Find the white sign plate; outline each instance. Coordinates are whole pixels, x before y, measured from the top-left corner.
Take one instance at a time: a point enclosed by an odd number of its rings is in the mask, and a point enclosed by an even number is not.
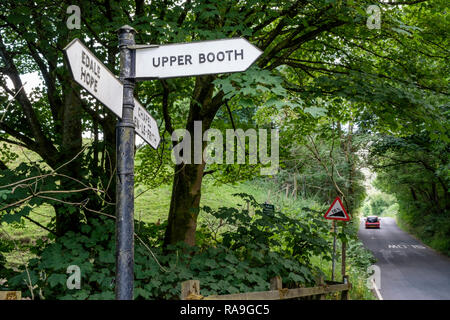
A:
[[[136,133],[144,140],[149,144],[155,149],[157,149],[160,142],[160,137],[158,127],[156,121],[142,105],[134,98],[134,103],[135,105],[133,114]]]
[[[105,65],[88,49],[84,45],[79,39],[74,39],[65,49],[74,80],[78,83],[120,118],[122,118],[123,90],[123,85]],[[134,118],[135,130],[137,134],[154,148],[158,147],[160,140],[159,132],[156,121],[138,101],[134,99],[135,108],[134,109]]]
[[[93,54],[86,47],[79,39],[73,39],[64,49],[66,53],[74,80],[119,117],[123,117],[122,116],[123,87],[121,83],[107,67]]]
[[[204,75],[208,74],[227,73],[244,71],[250,67],[263,52],[243,38],[228,39],[172,44],[136,49],[135,64],[135,76],[138,80]]]

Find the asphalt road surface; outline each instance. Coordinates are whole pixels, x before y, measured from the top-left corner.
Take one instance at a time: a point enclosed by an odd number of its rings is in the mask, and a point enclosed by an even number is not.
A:
[[[377,259],[376,265],[380,267],[381,280],[380,283],[380,293],[384,300],[450,300],[450,258],[444,256],[439,254],[405,232],[399,229],[394,218],[381,217],[381,229],[366,229],[362,220],[359,230],[358,235],[366,247],[371,251]]]

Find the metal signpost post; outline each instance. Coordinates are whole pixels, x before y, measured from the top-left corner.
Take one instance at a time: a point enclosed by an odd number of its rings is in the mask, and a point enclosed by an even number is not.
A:
[[[134,29],[126,26],[119,30],[119,46],[121,50],[121,63],[120,82],[114,75],[85,45],[78,39],[74,39],[65,47],[65,52],[74,80],[118,116],[116,153],[117,151],[117,186],[116,193],[117,197],[116,214],[116,299],[133,299],[134,234],[134,136],[135,132],[154,148],[158,148],[160,137],[156,121],[151,116],[148,112],[133,96],[134,82],[132,75],[134,64],[132,57],[132,50],[127,47],[134,44]]]
[[[64,49],[67,57],[74,80],[78,83],[119,117],[116,131],[117,175],[116,198],[116,269],[115,294],[117,300],[132,300],[134,280],[134,162],[135,132],[156,150],[161,140],[156,122],[147,111],[134,97],[134,88],[136,80],[191,76],[245,71],[263,52],[242,38],[164,45],[135,45],[135,31],[132,27],[125,25],[118,30],[120,55],[120,81],[76,38]]]
[[[123,106],[122,117],[117,124],[116,133],[117,174],[116,197],[116,277],[115,295],[117,300],[133,300],[134,261],[134,155],[135,141],[133,115],[134,107],[134,79],[132,79],[132,75],[134,64],[132,52],[127,46],[135,44],[134,36],[136,31],[127,25],[119,29],[120,69],[120,79],[123,84]]]
[[[333,220],[333,246],[332,263],[332,273],[331,280],[334,281],[335,275],[335,269],[336,251],[336,222],[337,221]]]

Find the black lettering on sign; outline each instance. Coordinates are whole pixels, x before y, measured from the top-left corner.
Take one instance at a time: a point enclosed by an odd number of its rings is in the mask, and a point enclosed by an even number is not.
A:
[[[82,59],[81,74],[81,81],[82,81],[90,88],[94,90],[94,92],[98,92],[97,91],[98,80],[100,79],[100,66],[95,60],[91,58],[83,51],[82,50],[82,54],[81,61]]]
[[[226,52],[228,55],[228,61],[231,61],[231,53],[233,53],[233,50],[227,50]]]
[[[225,61],[239,60],[243,60],[244,58],[244,50],[242,49],[240,50],[232,50],[220,51],[216,53],[212,52],[206,53],[208,54],[203,53],[199,53],[199,63],[201,64],[207,62],[214,63],[216,60],[220,62]]]
[[[239,59],[236,57],[241,56],[241,60],[245,59],[244,58],[244,53],[242,48],[239,54],[236,49],[235,52],[235,60]]]
[[[199,53],[199,63],[201,64],[205,62],[206,61],[205,54],[201,53]]]
[[[219,61],[223,61],[225,59],[225,55],[224,52],[221,51],[217,53],[217,60]]]
[[[171,56],[153,57],[152,60],[153,67],[158,68],[158,67],[177,66],[192,64],[192,56],[190,55],[179,55],[177,56]]]

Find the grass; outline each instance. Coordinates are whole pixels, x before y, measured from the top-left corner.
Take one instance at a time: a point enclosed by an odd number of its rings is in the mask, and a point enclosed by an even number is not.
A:
[[[48,231],[47,231],[30,221],[23,218],[20,223],[14,223],[10,224],[2,223],[0,230],[0,239],[3,241],[10,242],[16,249],[9,252],[3,253],[7,261],[6,266],[17,270],[22,265],[26,264],[30,259],[36,256],[30,252],[30,249],[35,246],[38,239],[43,239],[48,237]],[[29,216],[32,219],[45,226],[50,222],[51,218],[54,214],[53,208],[47,204],[34,209]]]

